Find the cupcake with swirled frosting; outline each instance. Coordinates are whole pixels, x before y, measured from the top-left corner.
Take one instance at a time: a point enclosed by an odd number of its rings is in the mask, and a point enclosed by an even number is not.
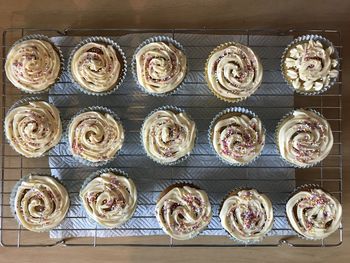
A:
[[[326,91],[335,81],[339,74],[338,66],[339,66],[338,56],[335,48],[329,41],[321,36],[312,35],[310,36],[302,36],[293,41],[291,45],[289,45],[282,57],[282,72],[288,83],[296,92],[309,95],[317,94]]]
[[[181,45],[173,39],[165,37],[155,37],[144,41],[136,51],[134,55],[133,69],[134,77],[139,85],[148,93],[154,95],[166,95],[174,91],[178,87],[180,86],[184,79],[187,72],[187,59],[182,49],[183,49]]]
[[[220,159],[229,164],[239,166],[248,164],[254,160],[260,155],[265,143],[265,131],[259,118],[255,114],[248,110],[236,107],[226,109],[215,117],[210,126],[209,131],[209,139],[213,149],[219,157]]]
[[[90,107],[73,117],[68,127],[68,140],[70,149],[74,157],[85,164],[96,166],[102,165],[113,159],[122,146],[124,141],[124,130],[121,123],[115,114],[107,108],[99,107]]]
[[[61,63],[62,57],[59,49],[50,42],[48,38],[40,35],[32,35],[24,38],[15,43],[11,48],[6,58],[5,67],[6,76],[15,87],[23,91],[30,93],[38,93],[43,92],[50,88],[59,78],[61,71]]]
[[[254,93],[259,87],[262,81],[263,72],[263,68],[259,58],[254,52],[253,50],[246,46],[235,42],[228,42],[217,47],[212,51],[207,60],[205,68],[205,75],[208,86],[215,96],[225,101],[232,102],[236,102],[245,99]]]
[[[98,172],[90,178],[87,179],[80,192],[80,199],[82,200],[83,206],[87,214],[96,222],[103,226],[110,228],[118,227],[126,222],[131,218],[135,211],[137,202],[137,192],[136,187],[132,180],[123,172],[115,169],[106,169]]]
[[[126,59],[123,51],[115,42],[109,39],[100,37],[93,37],[85,40],[76,47],[72,52],[69,62],[69,68],[72,79],[84,93],[99,95],[106,94],[117,89],[124,79],[126,72]]]
[[[53,177],[44,175],[30,174],[19,181],[14,188],[11,194],[11,208],[17,219],[22,226],[31,231],[40,232],[51,230],[60,224],[65,217],[70,205],[68,193],[64,186]]]
[[[62,133],[62,126],[59,111],[55,106],[44,101],[34,100],[30,101],[24,100],[18,102],[6,115],[4,124],[5,134],[12,148],[25,157],[30,158],[41,157],[53,147],[59,143]]]
[[[169,186],[161,193],[156,204],[156,217],[164,232],[173,238],[179,240],[185,240],[190,239],[198,235],[210,222],[212,215],[212,209],[206,192],[193,185],[184,183],[180,183]]]
[[[224,200],[221,206],[219,214],[220,220],[223,227],[234,239],[245,243],[261,241],[272,228],[274,219],[272,203],[266,195],[260,193],[254,189],[239,189],[231,192]]]
[[[330,125],[327,120],[314,110],[297,109],[283,118],[278,125],[276,135],[276,143],[282,158],[295,166],[303,168],[315,165],[325,159],[331,150],[333,145],[333,134]]]
[[[342,211],[342,207],[338,200],[328,192],[316,185],[305,185],[298,188],[289,199],[286,205],[286,212],[289,223],[293,230],[297,232],[303,238],[316,240],[323,239],[329,236],[333,233],[337,231],[341,223]]]
[[[183,159],[189,155],[194,146],[196,137],[196,127],[195,123],[185,112],[178,108],[169,106],[167,107],[160,108],[151,113],[145,120],[141,131],[142,143],[147,154],[151,159],[161,164],[173,164]]]

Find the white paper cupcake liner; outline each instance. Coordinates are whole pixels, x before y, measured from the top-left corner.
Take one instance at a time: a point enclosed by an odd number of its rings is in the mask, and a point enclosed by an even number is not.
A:
[[[161,165],[172,166],[176,165],[186,160],[191,154],[196,144],[198,138],[198,134],[197,125],[195,129],[196,139],[195,137],[194,147],[185,155],[177,160],[173,162],[163,162],[159,160],[148,154],[143,142],[143,133],[145,122],[150,116],[161,110],[169,110],[174,112],[175,113],[186,113],[187,117],[191,120],[193,121],[192,117],[189,115],[182,109],[178,107],[171,105],[166,105],[155,109],[147,115],[142,125],[140,133],[140,145],[141,143],[143,149],[147,156],[148,157],[155,162]]]
[[[46,89],[39,91],[30,91],[14,85],[16,88],[26,93],[31,94],[40,94],[45,93],[59,82],[61,78],[63,72],[65,68],[63,54],[60,48],[47,36],[39,34],[32,34],[34,35],[29,35],[22,38],[16,41],[13,45],[14,46],[24,41],[31,40],[40,40],[45,41],[50,43],[54,49],[58,54],[60,59],[60,70],[55,82],[47,87]]]
[[[262,79],[255,91],[251,94],[249,96],[237,98],[229,98],[222,96],[215,91],[212,87],[208,80],[208,74],[207,76],[208,68],[208,64],[209,60],[216,52],[221,50],[227,47],[232,45],[236,46],[237,45],[246,46],[240,43],[231,41],[232,42],[228,42],[221,44],[213,49],[209,55],[206,61],[204,69],[204,74],[207,85],[212,94],[217,98],[223,101],[231,103],[237,103],[243,101],[247,99],[251,96],[258,90],[261,85]],[[263,71],[263,66],[261,61],[259,57],[254,51],[254,50],[247,46],[247,47],[251,49],[252,50],[261,66],[261,70]]]
[[[216,123],[221,117],[227,114],[232,113],[241,113],[246,115],[252,118],[256,118],[260,119],[255,113],[245,108],[239,107],[229,107],[231,108],[226,108],[226,109],[217,114],[211,122],[208,131],[208,141],[210,146],[212,150],[216,155],[222,162],[231,166],[239,166],[239,167],[243,166],[247,166],[251,164],[255,161],[261,156],[263,149],[265,145],[265,142],[260,152],[253,159],[246,163],[232,163],[228,161],[218,154],[214,148],[212,141],[213,130]],[[263,125],[262,127],[263,133],[264,133],[266,138],[266,130]]]
[[[15,102],[9,109],[6,114],[6,115],[11,111],[16,108],[22,106],[30,104],[28,103],[30,102],[43,101],[47,102],[47,98],[43,97],[45,96],[36,95],[35,96],[27,97],[25,97]],[[48,103],[53,105],[52,103],[48,102]]]
[[[282,156],[280,152],[279,146],[278,133],[280,128],[282,124],[288,117],[292,116],[295,110],[292,110],[292,111],[286,114],[281,118],[276,127],[274,137],[275,141],[275,145],[276,149],[279,154],[280,159],[283,160],[284,163],[291,166],[295,168],[310,168],[315,166],[321,163],[324,159],[318,162],[311,164],[309,164],[304,166],[300,166],[291,162],[290,162],[284,158]],[[313,109],[305,108],[305,110],[308,110],[313,112],[320,116],[322,118],[326,120],[327,120],[322,114],[317,111]],[[303,108],[298,108],[301,109]]]
[[[72,51],[69,57],[67,69],[70,78],[75,87],[85,94],[90,95],[94,95],[99,96],[108,95],[116,92],[122,84],[125,79],[127,71],[127,60],[125,54],[121,48],[117,43],[110,39],[105,37],[90,37],[85,39],[78,44]],[[120,61],[121,65],[121,71],[117,81],[109,90],[101,92],[95,92],[88,89],[82,86],[75,80],[71,71],[71,65],[73,57],[77,50],[88,43],[100,43],[113,46],[114,50],[118,53],[122,60]]]
[[[9,205],[10,203],[10,208],[12,216],[16,219],[17,223],[21,225],[22,227],[22,224],[18,218],[16,213],[15,204],[15,199],[18,189],[22,183],[26,181],[27,180],[29,176],[45,176],[53,178],[65,188],[69,196],[69,193],[67,189],[67,188],[61,180],[55,176],[49,174],[41,173],[30,173],[18,180],[15,185],[12,189],[10,196]],[[36,231],[41,233],[50,231],[53,229],[46,229],[48,230]],[[58,228],[62,223],[65,219],[64,219],[55,227],[53,228]],[[71,203],[71,199],[68,195],[69,201],[70,205]],[[69,209],[68,210],[65,217],[67,216]]]
[[[116,227],[107,227],[97,222],[92,218],[90,216],[86,211],[83,204],[83,200],[80,197],[80,192],[94,179],[100,176],[101,174],[111,172],[117,175],[123,176],[131,180],[132,180],[127,173],[119,169],[115,168],[104,168],[93,173],[85,179],[80,189],[79,194],[80,205],[82,213],[91,225],[95,225],[104,228],[113,229]],[[133,215],[136,210],[137,206],[136,205],[134,212],[133,210]],[[127,221],[123,223],[123,224],[127,223]]]
[[[301,191],[309,190],[314,189],[320,189],[329,194],[330,195],[331,195],[329,192],[322,187],[321,187],[317,184],[303,184],[303,185],[296,187],[294,191],[288,196],[286,204],[295,194],[296,194]],[[304,240],[313,241],[321,240],[323,239],[311,238],[307,237],[301,234],[294,229],[290,223],[286,208],[285,209],[285,216],[287,220],[288,224],[295,235]]]
[[[31,102],[42,101],[44,101],[56,107],[57,108],[53,103],[49,102],[47,102],[47,99],[39,96],[34,96],[36,97],[27,97],[17,101],[10,107],[6,114],[6,116],[14,109],[18,107],[27,105]],[[61,123],[61,128],[60,141],[55,145],[50,148],[50,149],[40,156],[32,157],[27,157],[18,152],[17,151],[13,146],[11,142],[8,138],[6,134],[6,128],[4,124],[3,126],[3,130],[7,141],[11,148],[17,153],[26,158],[31,159],[40,158],[48,155],[52,149],[60,143],[62,139],[63,135],[63,128],[61,116],[60,115]],[[4,120],[4,122],[6,118],[5,116]]]
[[[144,47],[146,45],[151,43],[160,42],[170,43],[174,45],[177,49],[181,50],[184,54],[186,57],[186,53],[182,45],[178,42],[172,38],[165,36],[155,36],[150,38],[149,38],[142,42],[137,48],[134,53],[131,65],[132,70],[132,74],[135,81],[140,89],[147,94],[158,97],[163,97],[174,94],[175,93],[184,86],[185,81],[187,77],[187,73],[189,72],[189,68],[188,61],[186,63],[186,74],[184,78],[180,84],[177,87],[170,91],[165,93],[153,93],[149,91],[140,84],[138,80],[136,66],[136,55],[140,49]]]
[[[86,112],[93,111],[99,112],[102,113],[107,113],[111,115],[121,126],[124,132],[124,134],[126,133],[125,129],[117,114],[111,110],[105,107],[99,106],[90,106],[92,107],[88,107],[81,110],[72,117],[71,118],[66,128],[65,135],[65,139],[67,142],[69,150],[71,153],[74,159],[83,164],[87,166],[93,167],[97,167],[105,165],[111,162],[116,158],[119,153],[121,149],[118,150],[114,156],[110,159],[97,162],[92,162],[88,160],[87,160],[80,156],[73,153],[69,144],[69,128],[71,125],[74,119],[79,115]]]
[[[247,245],[256,244],[261,242],[267,237],[269,232],[271,231],[272,227],[263,235],[263,236],[256,240],[242,240],[238,239],[232,235],[225,229],[223,228],[230,239],[239,244]],[[234,192],[236,196],[237,194],[237,193],[243,190],[253,190],[253,189],[260,193],[256,188],[245,186],[247,187],[238,187],[233,189],[227,194],[225,196],[222,200],[218,211],[219,215],[220,215],[221,210],[223,205],[227,198],[229,198]],[[221,225],[221,220],[220,216],[219,217],[220,223]]]
[[[322,90],[309,92],[301,90],[298,90],[293,87],[285,73],[284,62],[286,58],[287,54],[290,49],[298,44],[307,42],[311,40],[319,41],[328,48],[328,47],[332,46],[334,50],[332,57],[338,61],[338,66],[337,64],[336,68],[339,72],[340,67],[340,63],[338,51],[330,41],[322,36],[318,35],[304,35],[298,37],[291,42],[284,51],[281,60],[281,64],[280,64],[282,75],[285,81],[292,90],[299,94],[304,95],[318,95],[325,92],[333,86],[336,82],[339,76],[335,78],[331,78],[330,83],[326,86],[325,86],[321,89]]]

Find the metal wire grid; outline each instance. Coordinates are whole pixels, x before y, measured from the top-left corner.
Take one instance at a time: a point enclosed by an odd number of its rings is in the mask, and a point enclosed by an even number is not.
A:
[[[42,171],[51,172],[47,164],[47,158],[43,158],[39,161],[35,160],[32,163],[25,158],[20,156],[11,150],[3,134],[1,149],[2,156],[1,183],[1,244],[5,246],[53,246],[59,244],[70,246],[173,246],[237,247],[247,246],[233,242],[225,237],[199,237],[190,241],[180,242],[170,239],[165,236],[153,238],[145,237],[130,238],[126,240],[122,238],[99,238],[97,234],[101,229],[93,228],[87,230],[95,231],[92,238],[81,238],[54,240],[49,239],[45,233],[37,234],[23,229],[13,218],[9,211],[9,202],[8,197],[12,187],[17,180],[27,173],[34,171]],[[342,75],[340,70],[339,80],[334,87],[323,95],[310,97],[294,95],[294,107],[310,107],[320,111],[332,125],[335,138],[335,145],[329,157],[316,167],[310,169],[296,170],[296,180],[298,185],[306,183],[317,183],[326,188],[342,201],[342,170],[341,115],[341,97]],[[140,33],[153,32],[166,33],[173,37],[178,33],[221,34],[243,34],[247,36],[248,46],[250,37],[256,35],[291,35],[295,36],[303,34],[320,34],[330,39],[336,45],[342,61],[341,33],[334,30],[316,30],[300,31],[292,30],[284,31],[262,30],[257,31],[249,30],[226,30],[220,29],[210,30],[206,29],[194,30],[137,30],[122,29],[82,30],[67,29],[63,31],[30,29],[10,29],[3,32],[3,55],[2,60],[4,66],[6,54],[15,40],[29,34],[38,33],[54,36],[104,35],[109,36],[122,35],[132,33]],[[319,242],[311,242],[304,240],[285,237],[270,237],[260,244],[252,244],[248,246],[260,246],[271,247],[286,244],[290,246],[315,247],[320,246],[339,246],[342,242],[342,227],[335,235]],[[3,79],[1,105],[3,118],[14,101],[27,96],[13,88],[7,80],[3,69]],[[264,168],[281,169],[279,165],[269,167],[260,162],[253,167],[259,169]],[[258,108],[281,109],[282,107],[275,108],[269,105],[259,105]],[[180,165],[175,168],[169,168],[172,177],[175,169],[189,167]],[[49,96],[58,97],[66,95],[58,92]],[[95,103],[100,104],[104,99],[97,97]],[[225,167],[213,165],[210,168],[225,169]],[[68,168],[72,170],[80,170],[82,166]],[[277,154],[266,154],[265,157],[270,158]],[[270,70],[279,74],[279,68]],[[270,96],[272,94],[260,94],[255,96]],[[199,106],[193,106],[202,110],[207,107]],[[78,92],[69,96],[77,96],[82,95]],[[188,97],[199,94],[184,94]],[[285,182],[295,179],[285,178]],[[283,167],[287,169],[295,170],[290,167]],[[50,157],[55,157],[55,154],[50,154]],[[131,167],[117,167],[122,169]],[[246,168],[233,168],[237,170]],[[278,230],[291,230],[287,228]],[[203,94],[200,96],[212,96]],[[284,201],[277,205],[283,205]],[[276,217],[284,217],[283,214]],[[68,229],[60,229],[64,232]],[[224,178],[223,183],[228,181]],[[80,216],[72,215],[77,218]],[[203,155],[211,155],[207,153]]]

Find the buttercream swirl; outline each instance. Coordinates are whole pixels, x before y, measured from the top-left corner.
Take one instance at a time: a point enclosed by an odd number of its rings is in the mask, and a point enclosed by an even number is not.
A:
[[[74,52],[71,62],[71,72],[74,80],[85,89],[95,92],[104,92],[110,90],[117,82],[120,75],[122,65],[118,59],[115,48],[111,45],[90,42],[82,46]]]
[[[62,127],[58,109],[54,106],[44,101],[32,101],[25,105],[13,108],[7,115],[5,119],[5,134],[11,146],[19,153],[29,158],[41,156],[54,146],[59,143],[62,132]]]
[[[38,232],[47,231],[54,228],[60,224],[65,217],[69,207],[69,198],[66,189],[52,177],[39,175],[29,175],[21,181],[18,187],[12,191],[16,191],[14,199],[14,207],[15,213],[20,223],[28,230]]]
[[[292,86],[297,90],[309,92],[318,91],[330,84],[330,80],[336,78],[339,73],[337,69],[338,62],[334,55],[335,51],[333,46],[326,47],[318,40],[309,40],[309,41],[292,46],[287,52],[284,62],[285,69],[285,73]]]
[[[293,195],[286,204],[286,211],[288,219],[293,229],[301,235],[310,239],[323,239],[335,232],[340,226],[342,214],[342,207],[338,200],[326,192],[321,189],[315,188],[307,191],[302,190]]]
[[[183,112],[176,113],[171,110],[158,110],[149,116],[145,121],[142,128],[142,136],[144,148],[149,156],[156,161],[163,163],[172,163],[190,153],[194,146],[196,135],[196,127],[194,122]]]
[[[298,109],[284,119],[283,119],[278,128],[277,134],[278,146],[281,156],[286,160],[291,163],[301,167],[306,167],[318,163],[327,157],[333,145],[333,136],[331,128],[328,121],[313,111],[301,109]]]
[[[170,92],[180,85],[186,75],[187,67],[187,60],[185,54],[171,43],[159,42],[154,42],[146,45],[139,49],[135,55],[137,78],[140,85],[149,93],[162,94]]]
[[[256,117],[251,117],[245,114],[238,112],[228,112],[222,116],[215,122],[211,132],[212,132],[212,141],[213,147],[217,154],[226,161],[232,164],[247,164],[259,155],[263,148],[265,141],[265,132],[262,126],[260,119]]]
[[[266,195],[258,193],[254,188],[249,190],[241,190],[231,195],[225,199],[219,214],[222,225],[227,232],[235,238],[243,242],[254,242],[259,241],[272,229],[273,223],[273,212],[272,203]]]
[[[22,41],[13,46],[9,52],[6,59],[5,68],[7,78],[9,79],[14,86],[28,92],[40,92],[45,90],[57,81],[61,67],[60,56],[49,41],[34,39],[28,40]]]
[[[256,91],[261,84],[263,72],[262,64],[256,54],[249,47],[236,43],[227,43],[216,48],[210,55],[207,61],[206,68],[206,76],[209,87],[214,93],[221,98],[232,101],[248,97]]]
[[[173,238],[179,240],[186,240],[192,238],[200,233],[209,223],[212,216],[212,212],[208,197],[204,191],[188,186],[184,186],[182,187],[174,187],[163,196],[159,200],[156,205],[156,217],[161,226],[164,231]]]
[[[112,159],[120,148],[121,148],[124,141],[124,131],[120,122],[114,119],[111,114],[94,111],[89,111],[77,115],[70,123],[68,132],[70,148],[73,154],[94,163]]]
[[[137,198],[137,193],[136,188],[132,180],[124,176],[110,172],[106,172],[91,180],[80,192],[80,196],[85,210],[90,217],[101,225],[111,228],[120,226],[131,218],[136,208]]]

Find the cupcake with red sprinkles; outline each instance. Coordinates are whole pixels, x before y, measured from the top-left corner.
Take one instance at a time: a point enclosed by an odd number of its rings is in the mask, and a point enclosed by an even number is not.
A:
[[[196,236],[207,227],[210,222],[212,215],[212,208],[208,196],[205,191],[202,190],[198,187],[188,183],[177,183],[166,188],[160,195],[156,204],[156,217],[160,225],[166,234],[177,240],[187,240]]]
[[[59,80],[63,67],[63,57],[59,48],[55,45],[52,42],[48,37],[41,35],[29,35],[17,41],[11,48],[6,58],[5,67],[6,76],[15,87],[27,93],[41,93],[46,91],[54,85]]]
[[[68,126],[68,144],[73,157],[83,164],[90,166],[101,166],[113,160],[123,144],[125,135],[123,127],[117,115],[112,111],[104,107],[95,106],[84,109],[75,115],[71,120]]]
[[[47,153],[60,142],[62,133],[62,125],[59,110],[53,105],[44,101],[39,98],[26,98],[15,103],[10,109],[5,117],[4,126],[4,132],[8,140],[11,147],[20,154],[28,158],[36,158],[44,156]]]
[[[313,166],[325,159],[331,151],[333,144],[333,134],[329,123],[322,115],[314,110],[301,109],[297,109],[285,116],[280,122],[277,127],[276,136],[276,143],[282,158],[286,161],[294,166],[301,168],[305,168]]]
[[[30,174],[25,176],[17,182],[12,191],[10,199],[11,209],[15,217],[20,224],[29,231],[40,232],[48,231],[60,225],[67,213],[70,206],[70,201],[68,193],[65,187],[55,178],[49,175],[37,174]]]
[[[102,37],[91,37],[81,42],[72,52],[69,61],[68,69],[73,82],[81,91],[90,95],[105,95],[116,91],[123,81],[126,75],[127,67],[126,57],[123,51],[117,43],[110,39]]]
[[[246,243],[260,242],[272,228],[274,220],[272,203],[269,198],[265,195],[252,188],[246,188],[244,189],[240,189],[234,190],[227,195],[224,199],[219,212],[219,215],[222,226],[231,237],[239,242]]]
[[[80,198],[82,202],[82,206],[89,217],[90,218],[101,226],[109,228],[115,228],[120,226],[127,222],[133,215],[136,209],[137,203],[137,189],[132,179],[124,172],[117,169],[112,168],[108,169],[103,169],[98,171],[86,179],[80,191]]]
[[[205,67],[205,77],[209,88],[216,97],[227,102],[237,102],[245,99],[252,95],[258,89],[261,84],[263,75],[263,68],[260,60],[256,53],[249,47],[239,43],[229,42],[220,45],[212,51],[207,60]]]
[[[289,199],[286,205],[286,212],[288,221],[293,230],[302,238],[305,239],[318,240],[323,239],[331,235],[338,230],[341,224],[342,212],[342,207],[339,201],[327,191],[317,185],[303,185],[296,189]]]
[[[260,119],[252,112],[246,109],[238,107],[231,108],[228,108],[218,114],[211,123],[209,130],[209,140],[212,147],[216,154],[222,161],[231,165],[239,166],[248,164],[255,160],[260,155],[265,143],[265,130]]]
[[[132,67],[134,78],[142,90],[151,95],[160,96],[169,95],[182,85],[188,69],[186,56],[183,49],[182,45],[170,37],[162,36],[156,36],[158,37],[153,37],[146,40],[137,48],[133,57]]]
[[[146,117],[141,130],[141,139],[143,147],[149,157],[156,162],[165,165],[173,165],[178,163],[187,158],[195,145],[196,135],[196,124],[185,111],[174,106],[165,106],[157,109],[150,113],[148,117]]]

